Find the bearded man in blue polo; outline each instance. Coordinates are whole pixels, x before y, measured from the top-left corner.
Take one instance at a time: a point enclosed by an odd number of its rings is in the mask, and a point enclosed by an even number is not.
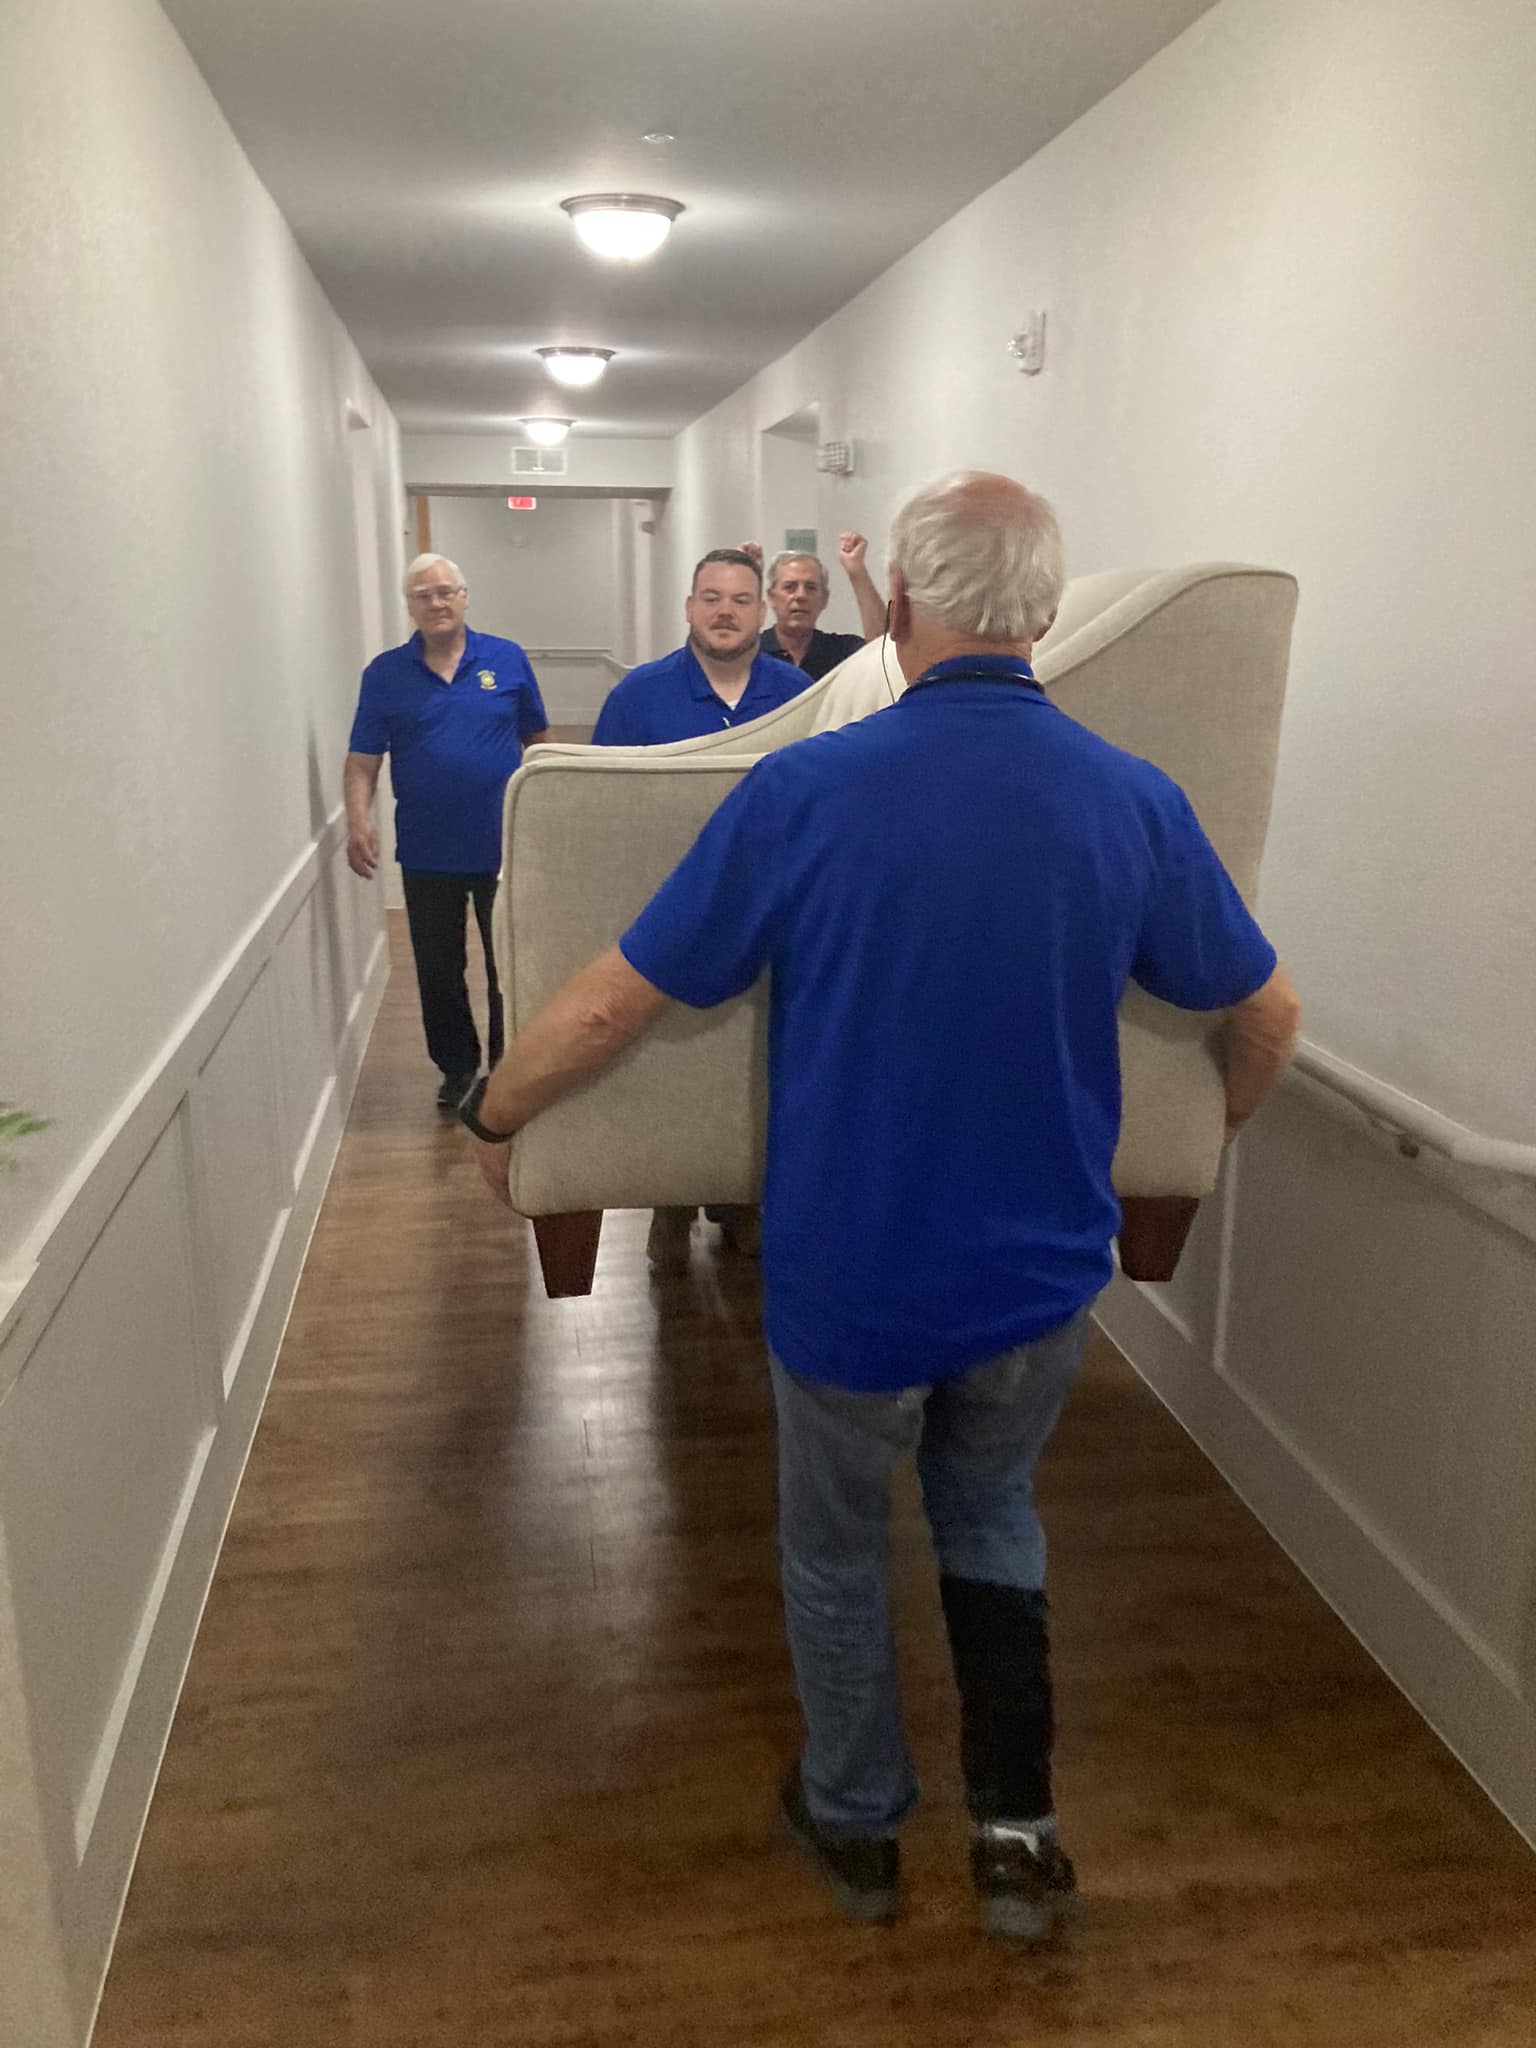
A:
[[[389,753],[396,804],[396,839],[427,1047],[442,1076],[436,1105],[453,1112],[477,1076],[481,1048],[465,981],[468,906],[473,905],[487,976],[489,1064],[495,1066],[503,1050],[503,1011],[493,952],[491,915],[501,867],[502,801],[507,781],[520,764],[524,747],[548,739],[548,720],[533,669],[517,643],[466,627],[467,585],[457,565],[441,555],[421,554],[410,564],[403,586],[415,630],[409,641],[378,656],[364,672],[344,770],[348,864],[362,880],[374,876],[381,846],[371,810],[384,754]]]
[[[1064,573],[1051,508],[1008,477],[964,472],[921,490],[897,515],[891,536],[891,640],[908,686],[899,700],[859,721],[769,753],[737,784],[625,935],[555,994],[464,1109],[487,1181],[507,1201],[508,1136],[615,1056],[675,1002],[711,1008],[770,974],[769,1099],[762,1243],[764,1322],[778,1420],[779,1526],[785,1618],[807,1740],[780,1793],[783,1815],[850,1915],[884,1921],[899,1908],[898,1829],[918,1794],[903,1734],[886,1575],[890,1475],[900,1459],[916,1456],[957,1682],[973,1880],[991,1933],[1041,1939],[1073,1901],[1074,1870],[1056,1834],[1043,1532],[1033,1474],[1081,1363],[1092,1302],[1109,1280],[1120,1213],[1110,1175],[1121,1115],[1117,1009],[1130,981],[1179,1008],[1220,1013],[1228,1132],[1252,1115],[1286,1067],[1300,1014],[1292,988],[1177,786],[1155,766],[1109,745],[1048,702],[1029,659],[1053,619]]]

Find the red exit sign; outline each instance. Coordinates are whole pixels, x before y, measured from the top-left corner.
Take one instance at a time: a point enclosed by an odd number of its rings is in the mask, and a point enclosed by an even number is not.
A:
[[[506,501],[508,508],[514,511],[535,511],[537,506],[537,498],[532,496],[509,496]]]

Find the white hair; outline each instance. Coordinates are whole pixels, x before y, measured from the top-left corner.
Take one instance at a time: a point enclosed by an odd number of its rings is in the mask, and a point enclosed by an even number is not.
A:
[[[912,605],[952,630],[981,639],[1034,641],[1045,633],[1057,609],[1065,578],[1062,542],[1051,506],[1007,478],[960,470],[920,488],[899,510],[891,528],[890,561],[901,573]]]
[[[446,556],[432,552],[418,554],[405,570],[402,588],[408,596],[413,579],[432,566],[440,564],[450,572],[456,584],[463,587],[466,581],[458,565]]]
[[[776,554],[769,565],[765,588],[771,588],[783,566],[793,561],[811,561],[817,569],[824,589],[831,589],[826,568],[817,555],[804,550],[784,550]]]

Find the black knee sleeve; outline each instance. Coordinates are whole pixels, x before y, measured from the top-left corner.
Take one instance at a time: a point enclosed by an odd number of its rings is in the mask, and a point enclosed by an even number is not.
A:
[[[941,1574],[941,1595],[961,1704],[962,1722],[962,1762],[971,1812],[976,1819],[1034,1819],[1052,1812],[1051,1757],[1054,1729],[1046,1602],[1043,1592],[959,1578]]]

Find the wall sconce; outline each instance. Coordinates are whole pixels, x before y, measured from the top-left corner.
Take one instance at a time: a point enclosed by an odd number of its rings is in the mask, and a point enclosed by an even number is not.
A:
[[[1020,328],[1007,344],[1008,353],[1014,358],[1021,372],[1028,375],[1038,374],[1043,367],[1045,347],[1045,330],[1046,316],[1043,310],[1028,315]]]

